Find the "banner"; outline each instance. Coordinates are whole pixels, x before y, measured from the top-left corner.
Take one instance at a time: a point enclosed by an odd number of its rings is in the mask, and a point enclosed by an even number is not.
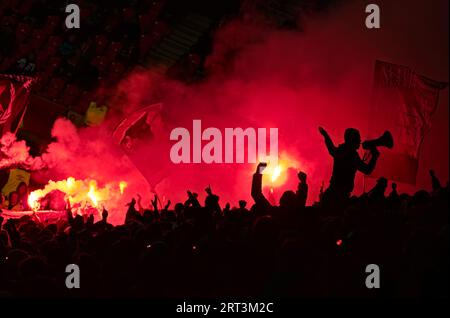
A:
[[[382,176],[388,179],[415,185],[420,153],[424,138],[431,129],[431,119],[437,108],[440,89],[444,89],[448,84],[433,80],[418,74],[406,66],[398,65],[377,60],[375,64],[374,97],[369,114],[369,131],[368,139],[377,138],[387,129],[392,133],[394,140],[394,145],[393,149],[380,148],[381,155],[378,161],[376,168],[370,177],[378,178]]]
[[[4,185],[1,191],[6,198],[10,193],[17,190],[18,185],[22,183],[23,181],[27,186],[29,185],[30,177],[30,173],[26,171],[21,169],[16,168],[14,169],[10,169],[7,183]]]
[[[161,112],[163,107],[162,102],[141,108],[126,116],[119,124],[113,132],[113,139],[121,148],[148,182],[152,188],[153,188],[169,174],[167,164],[169,159],[163,154],[168,154],[169,150],[167,144],[166,136],[164,132],[164,124],[162,120]]]
[[[18,75],[12,75],[0,74],[0,136],[7,132],[16,133],[26,111],[29,101],[30,93],[30,89],[34,79],[30,77]]]

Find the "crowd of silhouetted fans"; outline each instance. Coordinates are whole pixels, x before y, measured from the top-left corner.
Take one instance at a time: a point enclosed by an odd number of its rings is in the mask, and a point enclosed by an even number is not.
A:
[[[124,224],[115,226],[108,223],[108,212],[104,209],[101,221],[67,212],[67,218],[52,224],[46,224],[31,216],[1,221],[0,250],[0,296],[67,297],[140,297],[249,296],[351,298],[376,299],[414,297],[448,297],[449,242],[448,237],[448,184],[443,187],[432,172],[432,189],[419,191],[412,195],[398,194],[395,184],[389,186],[385,179],[380,179],[375,187],[359,197],[352,197],[346,205],[331,209],[322,207],[319,202],[310,206],[305,205],[308,188],[305,174],[299,173],[299,186],[296,192],[288,191],[284,193],[278,206],[271,205],[261,196],[258,172],[254,175],[252,193],[255,203],[250,206],[244,201],[239,201],[238,207],[222,206],[218,196],[208,186],[204,205],[198,201],[198,194],[188,191],[186,202],[158,207],[157,197],[149,209],[142,208],[139,199],[130,201]],[[65,271],[67,264],[77,264],[80,269],[80,289],[67,289],[65,283],[67,275]],[[377,264],[380,269],[380,289],[368,289],[364,283],[368,274],[364,271],[369,264]]]

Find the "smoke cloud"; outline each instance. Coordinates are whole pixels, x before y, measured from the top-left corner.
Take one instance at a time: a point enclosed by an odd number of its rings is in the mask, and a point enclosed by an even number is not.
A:
[[[279,197],[284,190],[296,188],[296,170],[304,170],[309,176],[310,189],[309,204],[317,199],[322,181],[326,185],[331,173],[332,162],[317,131],[318,126],[326,127],[336,144],[343,142],[343,131],[349,127],[359,128],[362,136],[366,136],[369,121],[368,112],[372,97],[373,71],[375,59],[408,65],[428,76],[443,81],[448,80],[446,51],[448,55],[447,28],[438,21],[448,21],[445,0],[431,4],[425,1],[380,2],[382,25],[380,30],[366,29],[365,24],[365,1],[347,1],[326,10],[308,15],[302,22],[302,31],[278,30],[258,19],[251,21],[239,19],[226,24],[215,33],[213,51],[206,61],[208,79],[200,83],[185,85],[144,72],[134,74],[123,83],[130,90],[129,105],[154,98],[164,103],[164,113],[167,131],[160,138],[167,140],[171,129],[175,127],[184,127],[192,131],[192,120],[201,119],[204,126],[222,129],[229,127],[279,127],[279,140],[280,158],[288,162],[286,184],[275,187],[275,196]],[[175,165],[168,163],[171,175],[158,184],[158,192],[184,194],[185,188],[201,192],[208,183],[227,201],[234,203],[240,198],[249,199],[251,175],[255,168],[253,164],[213,165],[200,164]],[[448,117],[435,116],[433,126],[433,132],[425,138],[417,187],[400,185],[400,191],[414,191],[419,187],[429,187],[427,169],[434,167],[444,180],[448,179],[448,134],[442,133],[448,130]],[[448,113],[448,90],[441,97],[440,112]],[[428,146],[441,144],[438,158],[432,159]],[[149,156],[168,156],[167,149],[153,149]],[[363,179],[358,176],[355,191],[359,194],[363,189]],[[273,185],[266,179],[267,191]],[[143,155],[142,164],[149,158]]]
[[[329,132],[336,144],[342,143],[344,130],[349,127],[358,128],[364,138],[368,127],[368,111],[371,100],[374,61],[378,59],[411,66],[424,75],[443,81],[448,80],[448,26],[439,21],[448,21],[448,1],[402,1],[379,1],[381,12],[381,30],[365,29],[365,1],[348,1],[302,18],[302,31],[276,29],[264,22],[238,19],[222,26],[214,36],[213,52],[206,61],[207,79],[199,83],[184,84],[156,74],[151,71],[135,71],[114,89],[120,97],[111,102],[108,122],[100,127],[77,130],[66,120],[57,120],[51,134],[57,139],[40,158],[31,160],[24,156],[21,160],[30,164],[47,166],[36,178],[63,179],[72,176],[78,179],[90,178],[102,183],[124,180],[130,185],[127,198],[139,193],[149,201],[152,189],[174,202],[184,200],[186,190],[198,192],[204,199],[204,189],[209,183],[215,193],[220,194],[222,204],[229,202],[235,206],[239,199],[250,200],[250,183],[256,164],[174,164],[170,162],[169,149],[173,143],[168,139],[172,128],[183,127],[192,131],[192,120],[201,118],[203,127],[230,128],[278,128],[280,160],[283,164],[284,184],[272,183],[269,177],[265,179],[266,193],[274,187],[274,196],[279,198],[285,189],[295,189],[297,170],[307,172],[310,186],[309,204],[316,200],[321,185],[330,179],[332,163],[317,129],[321,125]],[[122,118],[135,110],[159,102],[163,102],[162,123],[150,142],[140,148],[131,161],[111,139],[112,127]],[[434,119],[432,133],[425,139],[417,187],[428,187],[427,169],[433,167],[443,180],[448,180],[448,90],[442,94],[438,113]],[[140,172],[145,168],[146,174],[157,174],[165,176],[153,184],[148,184]],[[20,153],[26,148],[21,142],[12,147],[2,141],[2,146]],[[400,191],[415,191],[415,187],[400,185]],[[362,192],[362,181],[359,177],[356,186],[356,193]]]

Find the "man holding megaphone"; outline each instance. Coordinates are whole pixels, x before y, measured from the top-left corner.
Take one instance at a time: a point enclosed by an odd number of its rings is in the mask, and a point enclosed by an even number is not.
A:
[[[357,151],[361,144],[361,139],[359,131],[354,128],[349,128],[345,130],[344,137],[344,143],[336,147],[328,134],[323,127],[319,127],[319,131],[324,138],[325,144],[330,154],[334,159],[332,175],[328,189],[323,194],[321,204],[326,207],[338,208],[344,206],[349,198],[354,187],[354,180],[357,170],[367,175],[371,174],[375,167],[378,158],[380,154],[376,147],[381,146],[385,146],[389,148],[393,148],[393,141],[392,136],[389,132],[385,132],[380,138],[363,142],[362,147],[370,152],[370,158],[367,163],[360,157]]]

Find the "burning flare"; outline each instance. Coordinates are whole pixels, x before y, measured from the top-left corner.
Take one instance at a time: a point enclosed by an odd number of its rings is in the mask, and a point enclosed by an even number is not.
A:
[[[36,190],[30,193],[28,197],[28,203],[31,209],[35,211],[41,209],[41,199],[54,190],[58,190],[64,193],[64,199],[69,201],[73,208],[83,210],[87,208],[93,208],[100,210],[102,202],[108,202],[112,200],[117,199],[123,194],[125,189],[127,186],[127,182],[121,181],[118,183],[108,183],[103,187],[99,187],[96,181],[91,179],[81,180],[77,180],[72,177],[70,177],[65,180],[55,181],[50,180],[44,188]]]
[[[38,199],[40,198],[36,191],[34,191],[30,193],[28,197],[28,204],[31,209],[35,211],[38,210],[40,205],[39,204]]]
[[[125,188],[128,186],[127,182],[123,181],[119,182],[120,195],[121,194],[123,194],[125,190]]]
[[[277,188],[282,186],[287,180],[287,173],[290,168],[299,169],[299,165],[298,161],[294,159],[286,153],[282,153],[279,159],[277,164],[275,165],[269,163],[267,167],[263,172],[265,180],[263,182],[266,186],[270,186],[272,188]]]
[[[89,191],[87,195],[90,199],[94,207],[97,207],[98,205],[98,201],[99,201],[96,193],[95,188],[96,187],[94,182],[92,180],[90,183]]]
[[[280,175],[281,173],[281,169],[280,165],[277,165],[274,169],[272,173],[271,174],[271,179],[272,183],[275,182]]]

